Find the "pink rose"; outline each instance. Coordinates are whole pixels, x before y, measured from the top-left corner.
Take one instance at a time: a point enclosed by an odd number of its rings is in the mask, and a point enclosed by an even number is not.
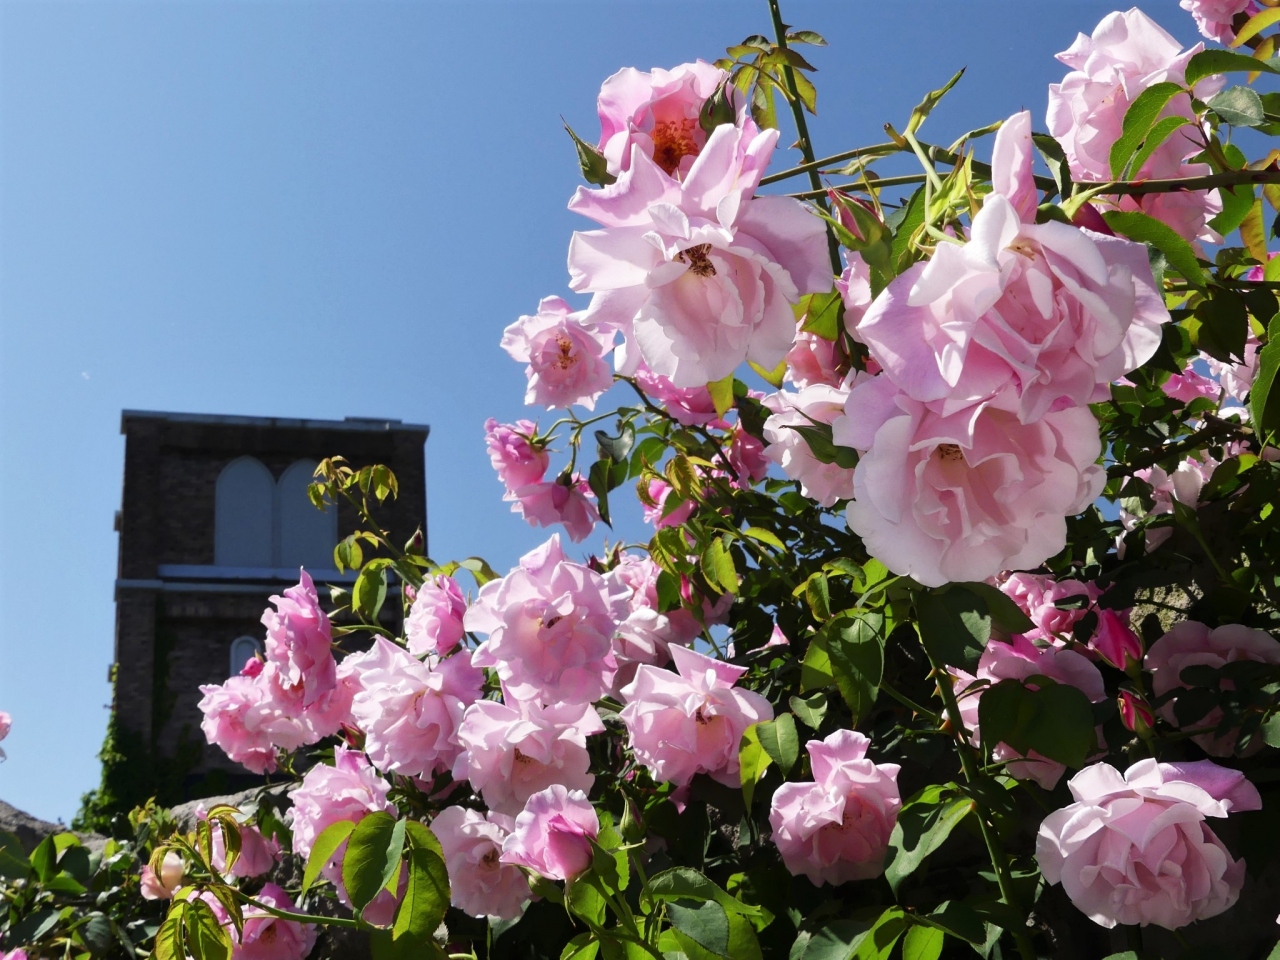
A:
[[[950,671],[959,681],[956,688],[962,719],[975,745],[980,744],[979,703],[985,686],[968,689],[980,679],[993,685],[1008,678],[1024,681],[1033,676],[1041,676],[1079,689],[1094,703],[1106,698],[1104,681],[1097,667],[1085,657],[1071,650],[1052,647],[1040,649],[1023,636],[1015,635],[1008,644],[993,640],[988,644],[979,661],[975,678],[955,668]],[[1015,778],[1033,780],[1045,789],[1053,789],[1065,771],[1065,766],[1033,751],[1024,758],[1006,744],[998,743],[991,752],[996,760],[1012,760],[1005,769]]]
[[[1076,580],[1055,580],[1050,577],[1027,573],[1012,573],[999,586],[1035,624],[1036,632],[1028,636],[1052,641],[1071,634],[1074,626],[1088,611],[1088,604],[1097,600],[1100,592],[1092,585]],[[1071,609],[1060,608],[1057,603],[1077,597],[1083,597],[1088,603]]]
[[[733,686],[746,670],[678,646],[670,649],[678,674],[646,664],[638,667],[634,680],[620,691],[626,704],[620,715],[628,730],[628,744],[656,781],[687,785],[697,773],[707,773],[726,785],[739,786],[738,749],[743,732],[752,724],[773,718],[773,707],[761,695]]]
[[[6,712],[0,711],[0,741],[6,738],[11,728],[11,716]],[[0,748],[0,761],[3,761],[6,757],[4,750]]]
[[[1061,550],[1066,543],[1066,517],[1081,512],[1101,493],[1106,473],[1095,463],[1102,450],[1097,423],[1085,406],[1049,413],[1037,422],[1024,424],[1012,413],[982,405],[948,416],[895,390],[884,374],[856,386],[846,404],[847,415],[832,426],[835,443],[864,451],[854,472],[854,499],[847,509],[848,524],[863,539],[868,551],[896,573],[911,576],[927,586],[984,579],[1005,570],[1034,568]]]
[[[1201,665],[1218,669],[1229,663],[1243,660],[1280,665],[1280,644],[1268,632],[1238,624],[1229,624],[1213,629],[1196,621],[1184,621],[1176,624],[1149,648],[1143,665],[1152,675],[1153,693],[1158,697],[1185,686],[1181,679],[1182,672],[1190,666]],[[1235,750],[1237,731],[1232,730],[1216,737],[1213,731],[1200,734],[1192,739],[1212,756],[1230,756]],[[1195,728],[1215,726],[1222,718],[1221,709],[1215,708],[1192,724]],[[1179,726],[1172,701],[1161,707],[1160,714],[1170,725]],[[1224,678],[1220,685],[1225,689],[1234,689],[1233,681]],[[1260,740],[1255,740],[1254,752],[1261,747]]]
[[[144,865],[141,872],[140,892],[143,898],[148,900],[171,899],[176,891],[182,884],[184,878],[185,866],[183,859],[177,852],[169,851],[163,857],[160,871],[158,876],[148,863]]]
[[[575,474],[567,484],[559,480],[534,483],[511,490],[503,499],[513,501],[511,510],[521,516],[534,527],[548,527],[562,523],[572,541],[580,542],[590,535],[600,517],[589,484],[579,475]]]
[[[584,320],[618,328],[629,343],[617,360],[622,373],[633,371],[640,359],[679,388],[697,387],[724,378],[748,359],[769,370],[778,365],[792,345],[796,323],[791,307],[804,294],[829,290],[832,283],[823,224],[796,200],[777,196],[752,197],[777,142],[777,130],[760,131],[747,118],[742,126],[718,125],[681,183],[673,180],[634,145],[631,166],[615,184],[599,190],[578,189],[569,208],[599,222],[605,229],[574,233],[569,252],[570,289],[595,294]]]
[[[1150,705],[1142,698],[1128,690],[1121,690],[1118,699],[1119,713],[1123,724],[1127,729],[1136,732],[1144,729],[1148,731],[1155,725],[1155,715]]]
[[[598,816],[583,792],[554,785],[531,796],[520,814],[516,817],[514,828],[504,840],[500,862],[524,867],[545,878],[555,880],[570,880],[590,867],[593,854],[589,839],[594,839],[600,830]]]
[[[1189,456],[1170,474],[1158,465],[1134,471],[1134,475],[1150,484],[1152,488],[1153,507],[1145,516],[1158,516],[1172,513],[1174,499],[1191,507],[1198,507],[1200,491],[1211,477],[1219,462],[1206,452],[1200,452],[1199,457]],[[1145,548],[1148,553],[1155,549],[1172,535],[1172,527],[1159,527],[1145,531]],[[1125,530],[1133,530],[1140,518],[1121,507],[1120,519]]]
[[[577,404],[593,410],[596,399],[612,385],[612,371],[604,359],[613,348],[613,329],[601,329],[583,322],[581,314],[572,312],[568,304],[560,297],[547,297],[540,302],[536,316],[522,316],[504,331],[501,344],[512,358],[528,365],[526,372],[528,382],[525,403],[553,408],[566,408]]]
[[[1097,653],[1109,664],[1122,670],[1126,670],[1130,662],[1140,663],[1143,658],[1143,646],[1141,640],[1130,626],[1130,610],[1122,611],[1101,608],[1098,612],[1098,627],[1088,646]]]
[[[303,858],[309,857],[316,838],[329,826],[343,820],[357,822],[370,812],[381,811],[396,815],[396,808],[386,799],[391,785],[381,778],[362,753],[337,746],[333,765],[318,764],[307,771],[300,785],[289,793],[293,806],[284,817],[292,827],[293,852]],[[341,863],[341,856],[336,855],[333,862]]]
[[[849,395],[849,386],[837,387],[818,382],[805,387],[796,393],[781,391],[765,398],[764,404],[772,413],[766,421],[763,432],[768,444],[764,455],[779,465],[789,478],[799,481],[802,494],[825,507],[833,506],[837,501],[853,499],[853,469],[836,463],[825,463],[815,457],[808,441],[800,431],[821,424],[830,425],[845,415],[845,404]],[[866,375],[855,375],[851,382],[856,383]]]
[[[1243,363],[1225,363],[1214,358],[1202,355],[1212,375],[1218,378],[1219,383],[1226,396],[1243,404],[1247,401],[1257,371],[1258,357],[1261,345],[1256,334],[1250,329],[1247,335]],[[1255,267],[1248,273],[1252,274],[1255,269],[1261,273],[1260,268]],[[1261,275],[1250,279],[1264,279]],[[1216,390],[1212,397],[1217,398]]]
[[[1182,52],[1178,42],[1141,11],[1136,8],[1110,14],[1101,21],[1090,36],[1080,34],[1070,48],[1056,57],[1072,69],[1060,83],[1049,85],[1048,130],[1063,147],[1074,179],[1102,183],[1111,179],[1110,150],[1121,134],[1123,119],[1133,101],[1149,87],[1166,80],[1183,84],[1187,60],[1204,48],[1202,43]],[[1221,202],[1215,191],[1181,192],[1112,199],[1118,209],[1142,211],[1171,227],[1187,240],[1222,241],[1205,222],[1221,210]],[[1212,172],[1207,164],[1184,162],[1204,148],[1196,141],[1193,112],[1186,94],[1172,98],[1161,115],[1184,117],[1192,123],[1172,134],[1131,177],[1137,179],[1199,176]],[[1196,96],[1205,101],[1222,87],[1222,77],[1208,77],[1196,84]]]
[[[603,578],[587,567],[566,560],[557,535],[521,558],[520,565],[505,577],[485,584],[463,619],[468,630],[489,634],[471,659],[477,667],[493,667],[512,696],[519,701],[586,703],[598,699],[609,687],[615,665],[611,654],[614,624],[608,587]]]
[[[870,741],[860,733],[841,729],[821,741],[814,740],[807,743],[815,782],[785,782],[773,795],[769,819],[774,841],[788,870],[793,874],[804,874],[816,885],[842,883],[879,876],[901,805],[897,784],[898,764],[877,764],[865,758]]]
[[[586,746],[586,737],[606,730],[591,704],[559,704],[545,707],[532,701],[514,706],[483,699],[468,707],[457,737],[463,748],[452,769],[455,780],[469,779],[473,789],[482,795],[489,809],[507,815],[519,814],[530,796],[555,783],[570,789],[589,792],[596,778],[590,773],[590,760]]]
[[[1219,395],[1220,387],[1218,383],[1188,367],[1183,373],[1171,376],[1162,386],[1163,392],[1171,398],[1187,403],[1200,398],[1216,401]]]
[[[447,575],[428,576],[415,595],[405,627],[408,648],[413,655],[446,654],[456,647],[464,635],[463,618],[466,608],[466,602],[457,581]]]
[[[859,337],[900,390],[917,401],[938,403],[944,417],[983,402],[1016,413],[1023,424],[1039,421],[1046,413],[1110,398],[1110,383],[1153,356],[1169,314],[1153,279],[1145,246],[1057,222],[1035,223],[1037,196],[1032,177],[1030,114],[1024,111],[1007,120],[997,135],[993,163],[993,188],[973,220],[967,243],[940,243],[932,259],[915,265],[894,280],[873,303],[857,327]]]
[[[237,935],[232,927],[234,947],[231,960],[304,960],[314,947],[317,934],[313,925],[278,918],[258,908],[245,906],[243,931]],[[267,883],[253,898],[264,904],[285,912],[296,912],[297,908],[285,890],[273,883]]]
[[[681,178],[687,176],[694,161],[706,144],[707,135],[700,126],[699,116],[703,105],[729,77],[716,66],[700,60],[667,70],[656,68],[649,73],[626,67],[608,78],[601,87],[598,102],[601,135],[598,148],[605,157],[608,171],[615,176],[630,168],[633,147],[649,158],[669,176]]]
[[[277,839],[265,837],[258,828],[250,824],[243,824],[239,826],[240,850],[230,872],[226,872],[226,846],[220,821],[211,826],[212,850],[211,864],[217,872],[229,879],[233,877],[252,878],[266,873],[276,865],[282,855]],[[199,812],[200,819],[207,819],[202,808]]]
[[[713,424],[720,419],[709,391],[705,386],[682,388],[675,387],[668,378],[652,372],[641,361],[634,373],[634,378],[643,392],[660,405],[672,417],[685,426]]]
[[[643,520],[658,529],[680,526],[685,523],[692,514],[697,505],[693,499],[686,499],[668,511],[667,503],[674,489],[664,480],[656,477],[649,480],[647,487],[647,493],[654,506],[642,503],[642,512]]]
[[[1253,0],[1180,0],[1179,6],[1191,14],[1201,34],[1224,45],[1229,45],[1235,38],[1234,19],[1241,14],[1251,17],[1260,11],[1261,7]]]
[[[276,769],[277,748],[287,751],[295,750],[311,740],[308,725],[302,720],[300,704],[290,700],[285,690],[276,681],[278,666],[251,659],[240,674],[219,685],[203,685],[199,688],[203,696],[197,705],[204,715],[201,726],[208,742],[222,748],[229,758],[256,773],[271,773]]]
[[[28,956],[25,950],[19,948],[8,952],[4,952],[0,951],[0,960],[28,960]]]
[[[455,806],[440,811],[430,826],[440,842],[449,877],[453,905],[469,915],[479,918],[514,919],[520,916],[524,905],[532,896],[527,879],[518,867],[500,862],[503,843],[516,824],[511,817],[498,813],[486,813]]]
[[[613,642],[618,671],[612,687],[615,693],[632,680],[637,666],[642,663],[662,666],[670,661],[670,645],[689,645],[701,632],[701,626],[691,612],[680,607],[663,613],[658,611],[657,579],[661,569],[650,558],[629,554],[621,554],[617,565],[605,576],[613,595],[621,599],[621,607],[614,611],[618,622]]]
[[[501,481],[508,491],[541,481],[547,471],[550,459],[545,449],[534,448],[528,440],[537,434],[537,423],[523,419],[513,424],[500,424],[491,417],[485,424],[487,449],[490,460]]]
[[[737,486],[749,486],[764,479],[769,469],[770,461],[765,454],[765,446],[760,440],[748,433],[738,423],[732,431],[728,455],[728,464]]]
[[[1047,816],[1038,831],[1036,857],[1046,882],[1061,884],[1074,905],[1097,923],[1108,928],[1121,924],[1154,924],[1172,930],[1224,912],[1236,902],[1245,877],[1244,861],[1234,859],[1205,822],[1205,817],[1224,817],[1230,812],[1261,809],[1258,791],[1240,774],[1209,762],[1166,764],[1148,758],[1131,766],[1123,776],[1105,762],[1089,766],[1068,782],[1076,802]]]
[[[428,777],[439,771],[450,769],[462,748],[457,739],[457,730],[467,707],[482,695],[483,672],[473,666],[465,652],[431,664],[422,662],[381,636],[374,641],[375,658],[363,664],[361,679],[363,689],[353,698],[352,715],[365,736],[365,752],[381,772]]]
[[[277,609],[264,611],[261,622],[267,627],[266,658],[279,666],[279,681],[283,686],[302,690],[302,707],[307,707],[336,685],[336,662],[333,656],[330,620],[319,604],[318,596],[311,577],[303,569],[298,585],[286,590],[283,596],[273,596],[269,599]]]

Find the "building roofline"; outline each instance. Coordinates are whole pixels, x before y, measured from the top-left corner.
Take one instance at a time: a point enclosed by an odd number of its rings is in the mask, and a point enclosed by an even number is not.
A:
[[[346,431],[377,432],[409,432],[429,435],[430,425],[405,423],[395,418],[350,417],[339,420],[289,418],[134,410],[125,409],[121,415],[121,433],[125,433],[128,422],[135,420],[157,420],[166,422],[280,428],[324,429]]]

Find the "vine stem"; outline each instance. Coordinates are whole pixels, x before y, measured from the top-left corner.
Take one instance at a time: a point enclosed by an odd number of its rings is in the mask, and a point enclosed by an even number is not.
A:
[[[1107,475],[1109,479],[1130,476],[1138,470],[1151,466],[1167,458],[1195,451],[1204,447],[1212,440],[1241,433],[1240,425],[1224,419],[1213,418],[1208,421],[1208,425],[1178,442],[1132,459],[1125,463],[1108,468]]]
[[[799,147],[805,162],[811,187],[822,193],[814,198],[825,213],[830,212],[816,167],[816,158],[804,113],[804,107],[800,98],[792,66],[783,65],[782,72],[789,96],[789,101],[797,131]],[[768,0],[777,46],[783,50],[787,50],[786,29],[780,11],[779,0]],[[833,230],[828,226],[826,230],[830,260],[834,274],[838,277],[843,271],[838,245]]]
[[[360,922],[354,919],[303,914],[278,909],[261,902],[243,893],[234,887],[228,887],[238,899],[277,918],[287,920],[325,926],[336,926],[357,929],[363,928]]]
[[[937,679],[938,692],[954,734],[966,783],[974,783],[982,776],[977,766],[954,692],[951,674],[936,661],[927,646],[921,644]],[[1021,913],[1021,908],[1013,894],[1008,861],[998,839],[979,804],[975,801],[979,811],[978,821],[1002,898],[1006,904]],[[1020,955],[1025,960],[1036,960],[1036,953],[1025,930],[1010,930]]]

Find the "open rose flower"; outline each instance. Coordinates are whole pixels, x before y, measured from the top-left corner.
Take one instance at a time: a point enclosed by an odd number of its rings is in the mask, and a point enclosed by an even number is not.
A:
[[[1087,407],[1074,407],[1051,413],[1027,425],[1011,413],[982,405],[947,416],[899,392],[883,374],[855,387],[846,404],[847,415],[832,426],[835,443],[863,451],[853,476],[854,498],[847,511],[848,524],[864,541],[869,552],[897,574],[908,575],[928,586],[983,579],[1008,569],[1032,569],[1060,551],[1066,543],[1066,517],[1081,512],[1098,496],[1105,482],[1105,473],[1095,462],[1102,451],[1097,423]]]
[[[255,773],[270,773],[276,770],[278,750],[293,751],[315,739],[309,726],[303,719],[300,698],[293,698],[275,679],[279,666],[253,658],[248,661],[240,674],[219,685],[203,685],[199,688],[203,696],[197,705],[203,716],[201,727],[208,742],[220,747],[229,758]]]
[[[1041,822],[1035,855],[1047,883],[1061,885],[1074,905],[1102,927],[1152,924],[1173,930],[1226,911],[1237,901],[1246,874],[1243,860],[1234,860],[1204,819],[1262,808],[1259,794],[1240,772],[1223,768],[1209,761],[1164,764],[1148,758],[1132,765],[1123,776],[1111,765],[1098,763],[1080,772],[1068,782],[1075,802],[1050,814]]]
[[[773,840],[791,874],[804,874],[815,884],[837,884],[879,876],[902,802],[897,786],[898,764],[876,764],[865,758],[870,742],[863,734],[843,729],[822,740],[808,743],[814,782],[785,782],[773,795],[769,818]]]
[[[599,835],[599,818],[583,792],[554,785],[531,796],[522,811],[516,818],[514,828],[504,840],[500,862],[525,867],[542,877],[554,880],[569,880],[584,872],[591,863],[593,855],[590,841]]]
[[[537,435],[537,423],[523,419],[513,424],[500,424],[491,417],[485,424],[487,450],[491,463],[508,492],[541,481],[545,475],[551,459],[545,449],[535,448],[528,439]]]
[[[722,379],[748,359],[769,370],[777,366],[792,346],[796,326],[791,307],[802,295],[832,289],[824,225],[798,201],[778,196],[752,197],[777,142],[777,130],[760,131],[747,119],[742,126],[718,125],[681,182],[676,182],[633,144],[631,165],[614,184],[599,190],[579,189],[569,208],[598,222],[604,229],[574,233],[569,252],[570,289],[595,294],[583,320],[620,329],[629,343],[618,359],[620,372],[630,372],[640,360],[678,387],[696,387]]]
[[[616,693],[634,678],[636,668],[642,663],[662,666],[670,662],[670,645],[689,645],[700,633],[702,628],[694,614],[680,607],[660,613],[656,582],[661,569],[650,558],[622,553],[618,563],[606,576],[614,595],[620,598],[620,606],[614,611],[618,621],[613,643],[617,669],[613,689]]]
[[[250,904],[243,909],[243,930],[237,934],[232,927],[233,949],[232,960],[304,960],[310,953],[316,941],[316,928],[312,925],[279,918]],[[286,891],[273,883],[267,883],[253,897],[259,902],[282,912],[297,912],[297,908]]]
[[[430,826],[439,840],[449,876],[451,899],[454,906],[471,916],[504,920],[515,919],[521,915],[525,904],[532,896],[526,876],[518,867],[500,862],[503,843],[514,827],[514,819],[500,813],[485,813],[453,805],[439,812]]]
[[[647,767],[655,780],[684,786],[698,773],[705,773],[730,786],[739,786],[739,747],[742,734],[752,724],[774,718],[772,706],[762,695],[733,686],[747,670],[678,646],[670,649],[678,673],[647,665],[638,666],[634,680],[620,692],[626,704],[620,715],[627,728],[629,743],[638,760]]]
[[[1252,17],[1262,9],[1255,0],[1180,0],[1179,6],[1190,13],[1195,21],[1202,36],[1228,46],[1235,38],[1236,32],[1234,24],[1237,17],[1243,14],[1247,18]]]
[[[1094,585],[1071,579],[1056,580],[1051,577],[1028,573],[1016,572],[1003,579],[999,586],[1035,624],[1036,630],[1028,637],[1052,641],[1071,635],[1074,625],[1086,615],[1092,602],[1098,599],[1100,593]],[[1059,603],[1072,605],[1060,608]]]
[[[268,872],[276,865],[281,855],[280,844],[273,838],[267,838],[252,824],[239,825],[240,851],[230,871],[226,871],[226,844],[221,822],[215,821],[211,827],[211,866],[226,877],[254,878]],[[206,819],[205,813],[201,807],[197,814],[202,819]]]
[[[163,857],[159,874],[148,864],[144,864],[141,872],[140,891],[142,898],[150,900],[171,899],[176,891],[182,884],[185,872],[185,865],[181,856],[172,850]]]
[[[456,647],[464,635],[463,618],[466,608],[466,601],[456,580],[448,576],[436,575],[427,577],[416,593],[405,625],[406,639],[410,652],[418,656],[429,654],[447,654]]]
[[[668,482],[655,476],[649,480],[646,488],[648,496],[653,505],[642,503],[642,512],[643,520],[658,529],[680,526],[691,516],[697,505],[695,501],[689,498],[667,506],[675,490]]]
[[[815,456],[812,446],[803,431],[831,424],[845,415],[845,404],[849,395],[849,385],[831,386],[824,383],[809,384],[797,392],[780,391],[765,398],[764,406],[772,412],[765,422],[763,433],[768,443],[764,455],[779,465],[788,477],[800,482],[802,494],[829,508],[838,501],[851,499],[853,495],[853,468],[838,461],[827,463]],[[856,375],[851,384],[867,378],[863,375]]]
[[[322,608],[312,578],[303,569],[299,584],[284,591],[284,595],[269,598],[277,609],[265,611],[261,619],[267,630],[265,658],[279,667],[279,681],[283,686],[300,690],[302,694],[302,707],[307,707],[336,686],[336,661],[333,655],[330,620]]]
[[[1185,686],[1180,676],[1187,667],[1199,665],[1217,669],[1241,660],[1280,665],[1280,642],[1265,631],[1238,624],[1227,624],[1214,629],[1195,621],[1183,621],[1176,624],[1149,648],[1144,663],[1145,669],[1151,673],[1153,690],[1157,698]],[[1229,756],[1235,751],[1237,731],[1228,731],[1217,737],[1211,730],[1193,738],[1200,747],[1213,756]],[[1216,707],[1193,723],[1194,727],[1212,727],[1222,719],[1221,709]],[[1160,714],[1167,722],[1177,726],[1174,699],[1161,707]],[[1225,677],[1220,683],[1224,689],[1234,689],[1234,683]],[[1251,752],[1261,749],[1261,741],[1256,737]]]
[[[559,479],[534,483],[511,490],[504,499],[512,501],[512,512],[518,513],[532,526],[545,528],[561,523],[572,541],[580,542],[590,535],[600,517],[588,482],[577,473],[563,482]]]
[[[553,409],[579,405],[593,410],[595,400],[612,385],[612,372],[605,358],[612,349],[614,336],[612,329],[601,329],[583,322],[581,314],[573,312],[567,303],[559,297],[548,297],[540,301],[536,315],[521,317],[504,331],[501,345],[514,360],[528,364],[526,375],[529,383],[524,403],[541,405]]]

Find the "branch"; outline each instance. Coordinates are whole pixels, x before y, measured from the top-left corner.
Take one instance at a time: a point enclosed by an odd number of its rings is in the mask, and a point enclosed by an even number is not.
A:
[[[1107,475],[1109,479],[1130,476],[1138,470],[1152,466],[1165,459],[1200,449],[1206,445],[1208,441],[1236,433],[1242,433],[1243,424],[1215,417],[1210,417],[1206,426],[1177,443],[1154,450],[1143,456],[1136,457],[1108,468]]]
[[[1247,184],[1280,184],[1280,169],[1256,170],[1229,170],[1227,171],[1198,177],[1104,182],[1076,181],[1075,186],[1083,190],[1101,188],[1101,193],[1112,195],[1139,195],[1188,191],[1198,191]]]

